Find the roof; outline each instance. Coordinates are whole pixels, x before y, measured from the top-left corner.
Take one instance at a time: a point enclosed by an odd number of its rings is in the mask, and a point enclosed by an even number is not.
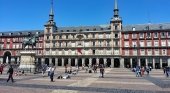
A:
[[[170,23],[164,23],[160,24],[139,24],[135,25],[137,24],[133,25],[129,25],[123,26],[123,30],[121,31],[137,31],[150,30],[165,30],[170,29]]]
[[[19,36],[20,35],[28,35],[29,33],[34,34],[36,34],[36,32],[39,32],[40,35],[44,33],[44,31],[42,30],[24,30],[20,31],[10,31],[4,32],[0,32],[0,35],[3,34],[3,36],[11,36],[10,34],[12,34],[12,36],[18,36],[17,35]]]

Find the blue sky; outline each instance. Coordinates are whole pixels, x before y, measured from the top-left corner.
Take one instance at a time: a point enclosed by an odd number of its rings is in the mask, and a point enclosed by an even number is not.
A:
[[[96,25],[109,24],[109,22],[113,16],[114,0],[54,0],[54,7],[55,19],[57,26],[79,26],[92,25]],[[0,0],[0,31],[8,31],[29,30],[43,30],[44,28],[44,24],[48,21],[48,17],[50,9],[50,0]],[[170,0],[118,0],[118,6],[120,11],[119,13],[123,20],[123,24],[125,25],[130,24],[144,24],[149,22],[154,23],[170,23]]]

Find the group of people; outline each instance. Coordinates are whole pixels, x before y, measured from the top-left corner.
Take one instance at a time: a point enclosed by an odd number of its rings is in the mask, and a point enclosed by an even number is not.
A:
[[[137,66],[133,68],[132,71],[136,73],[136,77],[142,77],[143,76],[145,71],[147,72],[147,75],[149,75],[149,73],[152,69],[152,67],[150,66],[144,66],[146,67],[142,66],[144,67]]]
[[[49,75],[46,75],[50,77],[50,81],[53,82],[54,82],[54,74],[56,67],[52,66],[47,66],[47,64],[43,64],[45,65],[42,65],[42,75],[44,78],[46,70],[48,74]]]

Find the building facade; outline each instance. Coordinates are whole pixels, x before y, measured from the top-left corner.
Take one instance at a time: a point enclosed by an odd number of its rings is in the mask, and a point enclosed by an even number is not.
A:
[[[170,51],[169,47],[170,45],[170,24],[153,24],[131,25],[123,26],[121,17],[119,15],[119,10],[117,4],[117,0],[115,0],[114,15],[109,24],[105,25],[93,26],[69,27],[57,27],[54,19],[54,15],[53,8],[51,8],[48,22],[44,26],[44,30],[31,31],[27,31],[11,32],[0,33],[0,48],[1,46],[0,55],[0,61],[4,63],[11,62],[18,63],[20,60],[20,51],[23,51],[22,46],[22,42],[24,38],[31,34],[39,33],[39,40],[37,43],[35,48],[31,51],[36,51],[36,57],[35,61],[38,64],[45,64],[49,65],[52,64],[56,66],[67,66],[65,65],[73,66],[78,65],[80,66],[85,65],[85,66],[97,64],[103,64],[109,67],[134,67],[137,65],[144,66],[148,65],[154,68],[161,68],[170,65],[170,57],[169,59]],[[29,46],[25,49],[29,50]]]

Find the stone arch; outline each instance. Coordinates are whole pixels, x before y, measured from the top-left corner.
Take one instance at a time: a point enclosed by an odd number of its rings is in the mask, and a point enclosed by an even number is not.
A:
[[[85,60],[85,66],[89,66],[89,59],[87,57]]]
[[[10,65],[11,61],[11,52],[9,51],[5,51],[3,55],[3,63],[9,63]]]

